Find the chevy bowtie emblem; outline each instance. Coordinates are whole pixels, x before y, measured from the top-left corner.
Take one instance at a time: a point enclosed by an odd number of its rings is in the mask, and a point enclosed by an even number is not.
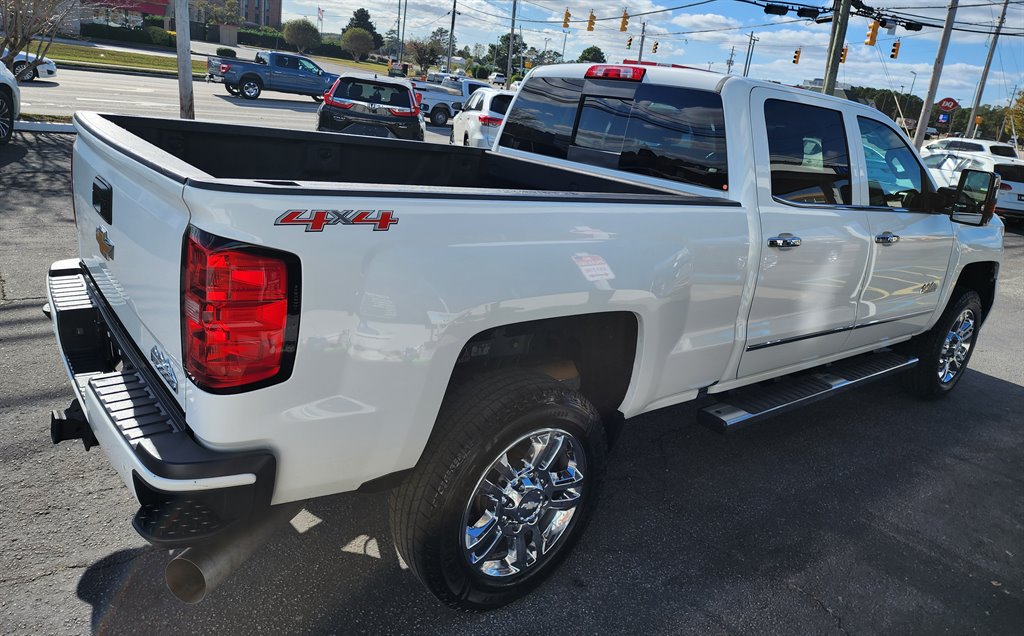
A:
[[[110,240],[107,231],[98,225],[96,228],[95,236],[101,255],[107,260],[114,260],[114,245]]]

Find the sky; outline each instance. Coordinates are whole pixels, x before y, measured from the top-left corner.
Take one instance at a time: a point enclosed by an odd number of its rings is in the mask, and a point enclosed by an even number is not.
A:
[[[575,60],[584,48],[597,44],[611,63],[637,57],[642,22],[647,21],[644,60],[704,67],[725,74],[729,55],[734,55],[733,74],[742,74],[751,31],[756,37],[749,76],[792,84],[823,77],[831,25],[796,18],[795,11],[786,16],[766,15],[762,7],[736,0],[669,0],[665,4],[648,0],[619,1],[605,0],[518,0],[515,20],[528,46],[561,50],[564,42],[566,59]],[[868,6],[920,17],[921,21],[939,26],[911,33],[900,27],[893,36],[881,29],[874,47],[863,45],[869,19],[851,16],[846,39],[849,49],[847,62],[840,67],[838,82],[901,91],[924,97],[928,88],[949,0],[864,0]],[[982,104],[1006,105],[1016,84],[1024,90],[1024,14],[1024,0],[1009,0],[1004,32],[998,39]],[[953,31],[936,99],[951,97],[970,108],[990,44],[989,34]],[[396,24],[400,0],[283,0],[283,20],[305,16],[315,21],[318,6],[325,10],[324,33],[337,33],[346,25],[355,9],[366,8],[381,35]],[[455,35],[458,46],[490,43],[509,31],[513,0],[457,0]],[[439,26],[450,27],[451,7],[447,0],[407,0],[406,37],[424,37]],[[985,32],[992,31],[1002,7],[1002,0],[961,0],[956,17],[956,26]],[[627,33],[618,31],[623,8],[631,14]],[[900,37],[901,45],[898,60],[889,59],[891,44]],[[591,9],[599,19],[593,32],[584,29]],[[567,7],[572,15],[567,35],[562,30],[562,17]],[[830,7],[827,1],[801,0],[807,6]],[[796,48],[802,49],[799,65],[791,63]],[[633,35],[633,49],[626,50],[626,40]],[[650,53],[654,40],[659,43],[657,54]],[[642,17],[636,14],[659,11]]]

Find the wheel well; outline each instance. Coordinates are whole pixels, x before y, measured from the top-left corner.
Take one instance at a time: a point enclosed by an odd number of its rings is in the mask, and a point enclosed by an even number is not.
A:
[[[578,390],[593,403],[608,424],[621,419],[618,410],[630,383],[637,346],[638,320],[631,312],[607,312],[523,322],[492,328],[475,335],[463,348],[454,369],[450,386],[463,381],[476,374],[498,368],[517,367],[536,369],[562,381],[578,386]]]
[[[242,77],[239,81],[239,86],[247,80],[251,79],[255,80],[257,84],[259,84],[262,89],[262,79],[258,75],[252,74],[247,74]]]
[[[987,318],[994,301],[996,282],[998,274],[999,264],[995,262],[977,262],[966,265],[961,272],[956,284],[957,287],[973,289],[980,295],[983,311],[983,320]]]
[[[446,113],[450,113],[451,112],[449,107],[445,104],[437,104],[431,109],[431,113],[436,110],[442,110],[446,112]]]

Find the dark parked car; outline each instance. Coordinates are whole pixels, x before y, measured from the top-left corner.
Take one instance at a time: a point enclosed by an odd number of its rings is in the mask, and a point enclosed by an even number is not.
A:
[[[386,137],[423,141],[425,131],[425,124],[410,82],[397,78],[371,77],[344,75],[324,94],[324,100],[317,112],[317,130],[369,136]]]

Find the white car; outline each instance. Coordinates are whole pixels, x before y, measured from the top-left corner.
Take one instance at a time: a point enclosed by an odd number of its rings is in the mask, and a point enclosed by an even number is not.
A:
[[[973,154],[968,155],[951,153],[940,153],[925,157],[923,161],[939,186],[958,187],[961,171],[966,169],[979,170],[996,173],[1000,176],[1001,182],[996,201],[996,213],[1005,218],[1024,219],[1024,160]]]
[[[14,122],[18,119],[20,107],[20,93],[15,77],[5,65],[0,64],[0,145],[6,144],[10,139],[13,132]]]
[[[506,78],[504,74],[499,72],[495,72],[489,75],[488,80],[491,84],[495,84],[499,85],[504,86],[506,82]]]
[[[968,153],[974,155],[978,154],[996,157],[1017,159],[1018,155],[1015,148],[1011,145],[993,140],[975,139],[947,138],[924,145],[919,153],[924,157],[939,153],[950,153],[957,154]]]
[[[34,68],[30,68],[30,64],[37,59],[37,55],[23,51],[15,55],[11,69],[19,81],[31,81],[37,78],[51,79],[56,76],[57,70],[56,64],[48,58],[43,57],[41,62]],[[3,56],[7,56],[8,50],[4,48]]]
[[[487,88],[475,91],[462,110],[454,119],[450,143],[459,145],[492,148],[505,114],[514,96],[514,92]]]

